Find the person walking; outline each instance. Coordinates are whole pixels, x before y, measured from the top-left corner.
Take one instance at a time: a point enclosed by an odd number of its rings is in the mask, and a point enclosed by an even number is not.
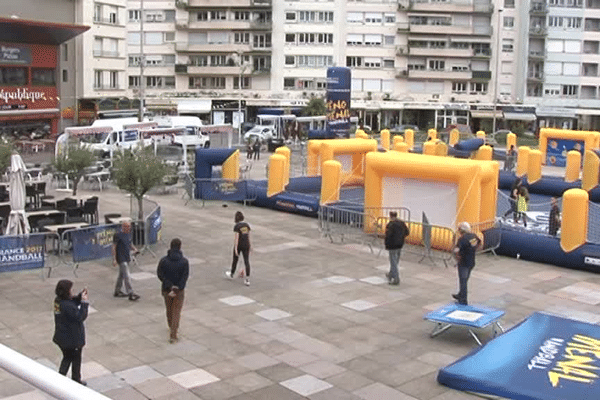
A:
[[[234,278],[240,253],[242,254],[245,266],[245,285],[249,287],[250,268],[249,255],[251,250],[250,231],[250,227],[248,223],[244,222],[244,214],[238,210],[235,215],[234,237],[233,258],[231,270],[224,273],[229,279]],[[242,272],[239,276],[243,276]]]
[[[551,197],[551,209],[549,215],[549,234],[552,236],[556,236],[561,224],[560,210],[558,206],[556,197]]]
[[[458,231],[459,237],[455,246],[453,252],[457,260],[459,287],[459,292],[456,294],[452,294],[452,297],[457,300],[458,304],[467,305],[467,285],[470,274],[475,265],[475,256],[476,250],[481,246],[481,241],[475,234],[471,232],[471,228],[468,222],[461,222],[458,227]]]
[[[260,160],[260,154],[261,146],[260,139],[258,138],[256,138],[252,147],[253,149],[254,160]]]
[[[137,300],[141,297],[134,292],[131,283],[129,268],[129,264],[131,260],[131,251],[137,254],[138,250],[131,242],[131,223],[125,221],[122,225],[121,232],[116,233],[113,238],[112,254],[113,258],[113,266],[119,268],[118,275],[115,287],[114,297],[128,297],[132,302]],[[125,288],[125,292],[121,291],[123,284]]]
[[[399,285],[400,281],[398,269],[399,259],[400,261],[401,250],[404,244],[405,238],[409,233],[408,227],[406,225],[403,221],[397,218],[397,212],[392,210],[389,214],[390,220],[386,226],[385,235],[385,247],[389,254],[390,269],[386,276],[390,285]]]
[[[181,249],[181,240],[177,238],[171,239],[170,248],[166,254],[159,262],[157,269],[157,276],[162,283],[161,290],[165,302],[167,321],[170,332],[170,343],[174,343],[178,341],[178,331],[180,320],[181,312],[184,300],[184,291],[189,275],[189,262],[183,255]]]
[[[85,331],[84,322],[88,315],[88,292],[86,287],[75,297],[72,292],[73,282],[69,280],[60,280],[57,284],[55,290],[54,310],[55,330],[53,338],[53,342],[58,345],[63,354],[63,357],[59,367],[59,373],[66,376],[69,368],[71,368],[72,380],[86,386],[86,382],[81,380],[81,372],[82,350],[85,344]]]
[[[253,144],[249,139],[246,146],[247,156],[247,160],[251,160],[253,155]]]
[[[517,204],[519,191],[523,184],[522,179],[523,178],[517,177],[511,186],[510,191],[510,196],[509,200],[510,202],[510,206],[509,210],[505,213],[503,217],[506,218],[511,212],[513,215],[513,221],[517,223],[518,211]]]

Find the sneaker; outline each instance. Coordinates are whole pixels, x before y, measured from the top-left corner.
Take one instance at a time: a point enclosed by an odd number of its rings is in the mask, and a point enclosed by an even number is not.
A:
[[[129,296],[129,300],[132,301],[136,301],[141,297],[138,294],[132,293]]]
[[[389,282],[390,285],[399,285],[400,281],[399,279],[391,279]]]
[[[173,344],[178,342],[180,340],[176,337],[172,337],[169,339],[169,343]]]
[[[114,297],[126,297],[129,296],[125,293],[121,291],[118,291],[113,294]]]
[[[234,278],[233,277],[230,271],[228,270],[226,271],[225,272],[225,276],[230,279]]]
[[[250,282],[248,278],[246,278],[244,282],[244,283],[246,286],[250,286]]]
[[[74,381],[84,386],[87,386],[87,382],[83,380],[79,381]]]
[[[459,300],[459,298],[458,294],[452,294],[452,296],[455,300]]]

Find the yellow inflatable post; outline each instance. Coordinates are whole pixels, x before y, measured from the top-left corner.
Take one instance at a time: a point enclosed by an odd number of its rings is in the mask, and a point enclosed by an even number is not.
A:
[[[423,147],[422,154],[427,155],[436,155],[436,143],[433,141],[427,141],[423,143]]]
[[[455,128],[450,131],[449,140],[449,145],[452,146],[459,142],[460,138],[460,133],[458,129]]]
[[[476,137],[482,139],[486,140],[486,134],[485,132],[480,130],[476,132]]]
[[[365,131],[359,127],[359,128],[356,129],[355,133],[355,137],[358,138],[364,135],[366,135]]]
[[[284,175],[284,171],[286,164],[286,160],[285,156],[278,154],[272,154],[269,159],[268,179],[268,183],[267,196],[270,197],[280,193],[284,191],[285,187]]]
[[[239,161],[240,151],[236,150],[222,165],[222,173],[223,179],[234,180],[239,180]]]
[[[581,153],[578,151],[572,150],[567,153],[566,167],[565,172],[565,182],[574,182],[578,180],[580,176],[581,160]]]
[[[437,130],[432,128],[428,130],[427,138],[428,142],[430,140],[435,141],[437,138]]]
[[[414,131],[411,129],[406,129],[405,132],[404,136],[404,140],[408,145],[409,149],[413,149],[414,145]]]
[[[530,150],[528,157],[527,176],[528,183],[534,183],[541,179],[542,175],[542,152],[539,150]]]
[[[561,239],[560,243],[563,251],[570,252],[585,244],[587,239],[589,203],[589,195],[585,190],[579,189],[569,189],[563,195],[562,208]]]
[[[402,143],[404,142],[404,138],[402,136],[398,135],[393,137],[393,147],[395,148],[397,144],[398,143]]]
[[[531,150],[529,147],[525,146],[521,146],[518,150],[517,162],[516,175],[520,177],[525,175],[527,173],[528,163],[528,159],[529,153]]]
[[[356,138],[363,139],[369,139],[369,136],[364,132],[360,133],[362,132],[357,132],[355,136]]]
[[[586,150],[584,155],[583,170],[581,188],[587,191],[591,190],[599,184],[600,159],[596,153],[592,151]]]
[[[320,159],[320,150],[323,140],[309,140],[307,148],[307,176],[317,176],[321,174],[320,167],[321,162]]]
[[[284,168],[284,185],[290,184],[289,183],[290,172],[291,152],[289,148],[284,146],[285,147],[280,147],[275,150],[275,154],[283,155],[286,159],[286,164]]]
[[[405,153],[409,151],[409,148],[407,143],[399,141],[398,141],[394,143],[394,149],[392,149],[399,152],[403,152]]]
[[[506,135],[506,148],[508,151],[511,147],[511,145],[513,145],[516,151],[517,149],[517,136],[513,133],[511,132]]]
[[[330,203],[339,201],[341,182],[341,163],[334,160],[328,160],[323,163],[323,170],[321,184],[321,193],[320,204],[323,205]]]
[[[478,160],[487,161],[491,161],[493,158],[493,150],[491,146],[486,145],[482,145],[478,150],[475,155],[475,159]]]
[[[448,155],[448,146],[443,141],[439,140],[438,140],[435,145],[435,155],[438,156],[442,156],[444,157]]]
[[[387,129],[383,129],[380,133],[380,139],[381,147],[385,149],[386,150],[390,150],[390,131]]]

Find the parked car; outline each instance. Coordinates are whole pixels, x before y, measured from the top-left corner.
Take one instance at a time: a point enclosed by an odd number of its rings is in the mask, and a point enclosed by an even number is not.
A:
[[[247,143],[248,141],[253,142],[258,139],[263,143],[275,138],[276,136],[275,130],[273,126],[267,125],[257,125],[244,134],[244,139]]]

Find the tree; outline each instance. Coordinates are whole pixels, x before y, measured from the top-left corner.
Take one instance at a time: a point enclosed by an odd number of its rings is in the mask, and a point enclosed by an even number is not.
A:
[[[95,158],[92,151],[74,144],[69,144],[67,147],[67,151],[61,153],[56,157],[54,159],[52,163],[56,170],[65,174],[73,178],[73,196],[76,196],[79,181],[81,180],[85,173],[85,168],[89,167],[93,162]]]
[[[305,116],[323,116],[327,114],[327,109],[323,98],[313,97],[304,108],[301,113]]]
[[[0,146],[0,174],[5,172],[10,165],[12,152],[13,152],[13,147],[8,144],[3,144],[1,145]]]
[[[133,150],[126,150],[116,156],[114,163],[114,167],[113,180],[117,187],[129,193],[138,200],[138,220],[143,220],[144,216],[143,211],[143,197],[148,191],[162,182],[169,169],[160,158],[154,155],[151,147],[146,147]]]

